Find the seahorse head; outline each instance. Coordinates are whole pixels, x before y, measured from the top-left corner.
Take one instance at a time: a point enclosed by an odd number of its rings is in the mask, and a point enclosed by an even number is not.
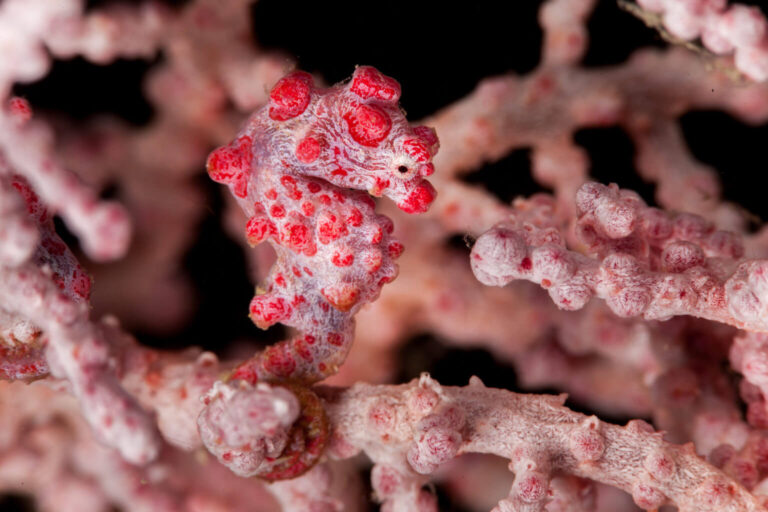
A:
[[[368,66],[360,66],[355,71],[351,81],[323,90],[315,87],[311,75],[300,71],[293,72],[279,81],[270,94],[269,116],[275,123],[292,125],[290,130],[280,130],[291,135],[284,142],[293,147],[293,166],[299,174],[322,178],[340,187],[367,191],[376,196],[385,196],[393,200],[403,210],[409,213],[425,212],[436,196],[436,191],[425,178],[434,172],[432,160],[440,144],[433,129],[423,126],[411,126],[399,106],[400,86],[397,81]]]

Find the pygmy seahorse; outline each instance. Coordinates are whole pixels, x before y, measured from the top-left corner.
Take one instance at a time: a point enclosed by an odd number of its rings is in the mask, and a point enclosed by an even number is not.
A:
[[[212,152],[206,165],[211,179],[227,185],[248,217],[246,236],[252,246],[267,240],[273,247],[278,257],[259,293],[250,303],[250,317],[258,327],[265,329],[278,322],[295,328],[301,334],[272,346],[238,367],[229,378],[253,383],[267,381],[290,381],[310,384],[336,372],[350,348],[354,326],[353,316],[362,305],[377,298],[383,285],[397,277],[396,260],[404,249],[392,236],[392,220],[375,212],[375,201],[369,196],[387,196],[407,213],[424,213],[437,195],[433,187],[425,178],[435,171],[431,160],[440,145],[433,129],[423,126],[411,127],[399,105],[400,83],[369,66],[356,68],[351,81],[325,89],[316,86],[310,73],[295,71],[282,78],[271,91],[268,105],[253,114],[234,141]]]

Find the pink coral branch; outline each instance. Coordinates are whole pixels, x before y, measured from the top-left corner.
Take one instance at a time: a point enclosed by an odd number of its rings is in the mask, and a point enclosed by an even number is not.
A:
[[[703,0],[699,1],[663,0],[637,0],[638,5],[647,11],[661,16],[663,25],[671,35],[684,41],[688,41],[700,38],[704,47],[718,55],[733,54],[735,67],[752,80],[761,81],[768,79],[768,23],[765,16],[758,7],[735,3],[729,6],[727,0]]]
[[[572,474],[619,487],[630,493],[638,505],[645,509],[654,509],[673,502],[681,511],[756,511],[765,509],[758,499],[696,455],[691,445],[677,446],[668,443],[645,422],[633,421],[623,428],[562,408],[562,397],[521,395],[487,388],[475,377],[466,388],[443,387],[424,375],[420,380],[401,386],[372,386],[359,384],[347,390],[329,392],[327,407],[339,445],[362,449],[376,462],[372,478],[379,498],[385,500],[385,510],[435,510],[434,505],[426,505],[419,489],[424,481],[422,475],[431,473],[441,464],[460,454],[474,452],[495,454],[510,460],[510,470],[516,474],[510,494],[498,504],[496,512],[544,510],[550,480],[554,474]]]
[[[577,240],[593,258],[567,248],[560,226],[552,222],[554,203],[550,198],[539,196],[529,201],[517,201],[515,212],[509,220],[480,237],[473,248],[472,257],[473,270],[480,281],[489,285],[501,286],[515,279],[527,279],[541,284],[560,308],[571,310],[581,309],[593,295],[604,299],[613,312],[623,317],[642,316],[647,319],[665,319],[678,315],[692,315],[758,331],[765,331],[768,327],[765,321],[766,295],[764,282],[768,264],[763,260],[742,260],[744,250],[739,236],[729,232],[718,231],[701,217],[685,214],[670,215],[648,206],[634,193],[588,182],[577,193],[578,218],[575,227]]]

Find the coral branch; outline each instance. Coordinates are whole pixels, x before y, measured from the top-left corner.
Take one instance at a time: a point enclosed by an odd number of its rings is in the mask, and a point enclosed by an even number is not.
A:
[[[515,478],[509,496],[501,501],[494,511],[543,511],[548,500],[548,486],[553,475],[566,473],[587,478],[621,488],[630,493],[638,506],[650,511],[666,504],[676,504],[681,511],[754,511],[765,510],[760,502],[741,486],[696,455],[691,445],[679,446],[668,443],[646,423],[636,420],[621,428],[563,408],[563,397],[523,395],[487,388],[475,377],[466,388],[443,387],[425,375],[419,380],[403,386],[374,386],[358,384],[347,390],[327,390],[328,411],[337,445],[350,453],[357,449],[365,451],[376,464],[372,476],[374,488],[388,511],[436,510],[419,489],[425,481],[423,475],[431,473],[441,464],[463,453],[491,453],[508,459]]]
[[[555,223],[554,200],[539,195],[528,201],[517,201],[511,219],[480,237],[473,248],[471,259],[473,271],[480,281],[489,285],[502,286],[515,279],[526,279],[541,284],[560,308],[574,310],[582,308],[593,295],[602,298],[617,315],[627,317],[642,315],[646,319],[665,319],[678,315],[693,315],[757,331],[768,331],[766,281],[767,261],[742,259],[744,251],[740,237],[733,233],[715,230],[711,224],[697,216],[686,214],[669,214],[648,206],[633,192],[587,182],[577,193],[578,216],[575,226],[577,240],[594,258],[566,248],[563,227]]]
[[[661,22],[673,37],[688,41],[700,38],[704,47],[718,55],[733,54],[735,67],[751,79],[761,81],[768,79],[768,22],[758,7],[736,4],[728,5],[727,0],[686,1],[682,0],[637,0],[637,4],[648,12],[661,17]]]

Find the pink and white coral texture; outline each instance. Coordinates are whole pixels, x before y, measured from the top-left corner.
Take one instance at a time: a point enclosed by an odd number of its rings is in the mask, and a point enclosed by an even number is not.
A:
[[[764,166],[768,108],[768,22],[761,8],[720,0],[550,0],[522,3],[513,15],[481,2],[451,14],[444,3],[363,5],[239,0],[136,1],[4,0],[0,4],[0,501],[2,510],[195,512],[488,511],[499,512],[768,511],[768,232],[759,217],[768,214],[760,181]]]

